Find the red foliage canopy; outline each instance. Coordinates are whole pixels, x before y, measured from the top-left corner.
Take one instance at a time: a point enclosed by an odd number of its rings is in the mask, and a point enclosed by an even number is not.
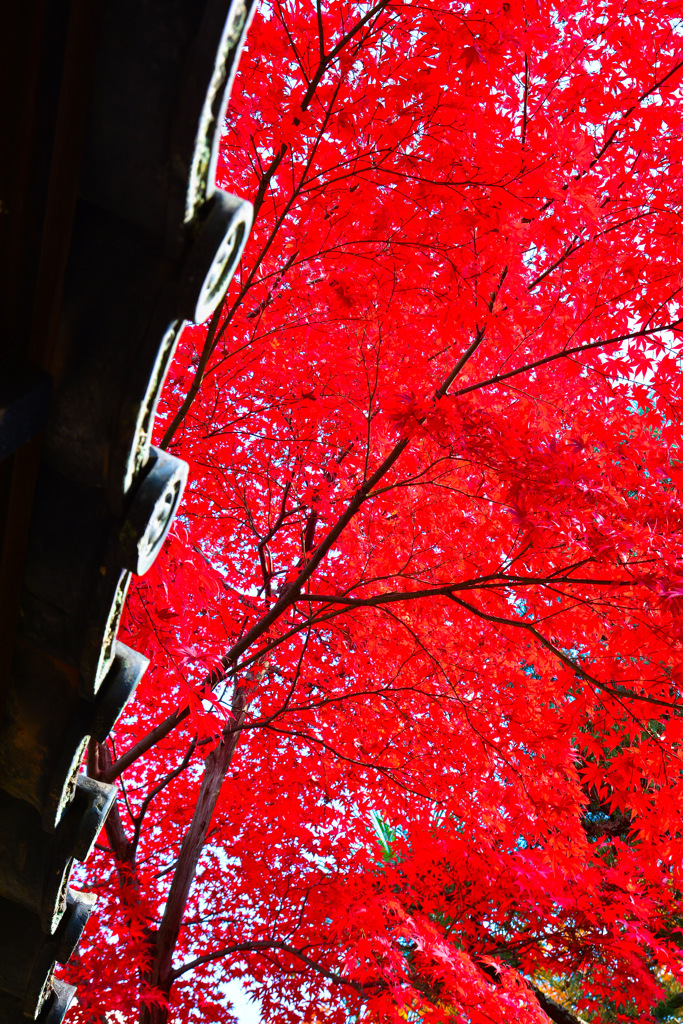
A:
[[[229,114],[218,183],[255,199],[255,231],[226,301],[208,327],[186,328],[164,394],[156,437],[191,464],[191,485],[164,554],[131,595],[122,636],[153,659],[137,699],[109,746],[90,749],[90,769],[121,784],[121,798],[86,880],[101,896],[75,968],[83,1021],[113,1010],[147,1021],[229,1021],[225,981],[237,978],[260,999],[265,1021],[370,1020],[544,1021],[553,1008],[538,991],[572,980],[575,1010],[588,1020],[609,1005],[614,1020],[645,1019],[667,987],[681,981],[683,822],[683,565],[681,432],[683,3],[656,0],[593,0],[444,3],[267,0],[252,27]]]

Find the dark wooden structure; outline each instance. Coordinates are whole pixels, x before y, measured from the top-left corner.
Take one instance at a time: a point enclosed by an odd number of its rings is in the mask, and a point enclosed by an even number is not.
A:
[[[0,597],[0,1024],[31,1020],[60,1024],[75,991],[54,978],[54,965],[68,961],[90,911],[93,898],[69,889],[71,864],[88,856],[117,791],[80,772],[88,738],[105,739],[143,674],[147,661],[115,638],[130,575],[145,573],[158,552],[182,497],[188,467],[150,444],[157,398],[185,320],[203,322],[221,300],[251,227],[251,206],[213,187],[218,139],[235,69],[251,14],[252,0],[33,0],[5,6],[0,27],[0,317]]]

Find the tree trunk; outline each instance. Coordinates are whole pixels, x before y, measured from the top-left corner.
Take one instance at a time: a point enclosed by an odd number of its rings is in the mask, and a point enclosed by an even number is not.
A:
[[[252,699],[254,679],[250,679],[248,687],[236,687],[232,702],[232,713],[234,717],[224,729],[221,741],[206,759],[204,775],[191,823],[182,843],[177,865],[169,892],[165,911],[154,942],[149,981],[158,994],[158,999],[143,1003],[140,1015],[140,1024],[167,1024],[169,1014],[168,1001],[174,979],[172,961],[192,883],[223,782],[241,733],[240,728]]]

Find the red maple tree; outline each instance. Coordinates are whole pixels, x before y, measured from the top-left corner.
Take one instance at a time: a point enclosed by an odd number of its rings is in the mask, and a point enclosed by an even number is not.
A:
[[[81,1020],[95,1021],[114,1011],[145,1022],[230,1020],[225,981],[235,978],[260,999],[264,1021],[457,1020],[472,1022],[570,1020],[548,997],[568,978],[579,991],[572,1006],[585,1018],[642,1019],[682,980],[683,621],[681,383],[683,3],[646,0],[438,3],[268,0],[257,15],[235,86],[218,183],[255,199],[255,226],[242,266],[209,327],[186,328],[162,399],[156,439],[190,463],[191,484],[163,555],[131,595],[121,636],[152,659],[138,696],[109,744],[90,748],[89,770],[121,785],[119,801],[83,882],[101,895],[74,966]]]

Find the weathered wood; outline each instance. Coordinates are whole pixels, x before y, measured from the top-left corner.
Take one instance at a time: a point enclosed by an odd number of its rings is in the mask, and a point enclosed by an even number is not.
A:
[[[85,744],[91,735],[102,739],[108,734],[131,697],[147,665],[147,659],[117,641],[113,663],[94,701],[84,700],[79,694],[77,670],[23,642],[16,644],[12,680],[3,717],[0,721],[0,786],[10,794],[29,803],[42,813],[44,827],[49,830],[57,826],[60,814],[73,795]]]
[[[85,860],[89,854],[114,800],[115,788],[80,775],[77,781],[76,792],[55,832],[50,834],[43,830],[40,814],[31,806],[0,791],[0,896],[16,903],[39,916],[44,930],[51,934],[56,928],[66,908],[69,877],[74,859]]]
[[[0,1024],[37,1017],[41,1024],[60,1024],[75,990],[52,981],[52,963],[69,957],[85,919],[83,908],[67,911],[71,863],[88,855],[112,805],[115,787],[78,774],[89,737],[92,761],[131,695],[147,663],[115,639],[131,573],[143,574],[157,556],[182,496],[188,467],[150,445],[157,402],[185,319],[207,317],[223,297],[251,226],[251,205],[216,189],[213,178],[222,120],[254,0],[71,0],[65,5],[47,0],[35,21],[17,15],[10,26],[20,58],[15,62],[33,91],[22,108],[31,118],[25,130],[20,116],[0,116],[0,137],[22,146],[0,179],[13,202],[9,218],[1,219],[15,245],[1,291],[8,303],[12,337],[26,342],[4,360],[17,386],[0,399],[0,459],[45,424],[42,446],[31,443],[30,461],[12,458],[0,476],[0,529],[21,522],[26,535],[11,558],[5,537],[0,562],[2,582],[12,570],[13,609],[3,623],[2,664],[0,701]],[[124,862],[134,857],[116,812],[108,832]],[[37,365],[18,378],[29,342]],[[22,213],[30,229],[30,247],[23,241]],[[40,308],[21,307],[33,295]]]
[[[61,1024],[76,994],[75,986],[68,985],[58,980],[53,980],[46,1001],[39,1014],[35,1019],[35,1024]],[[0,993],[0,1019],[3,1024],[27,1024],[27,1017],[24,1013],[22,1003],[17,997]]]
[[[67,962],[75,948],[94,904],[96,898],[68,892],[66,911],[54,933],[46,936],[38,916],[7,900],[0,900],[0,919],[4,922],[0,935],[0,991],[17,997],[22,1003],[23,1011],[27,1016],[36,1017],[49,997],[55,960],[62,965]]]

